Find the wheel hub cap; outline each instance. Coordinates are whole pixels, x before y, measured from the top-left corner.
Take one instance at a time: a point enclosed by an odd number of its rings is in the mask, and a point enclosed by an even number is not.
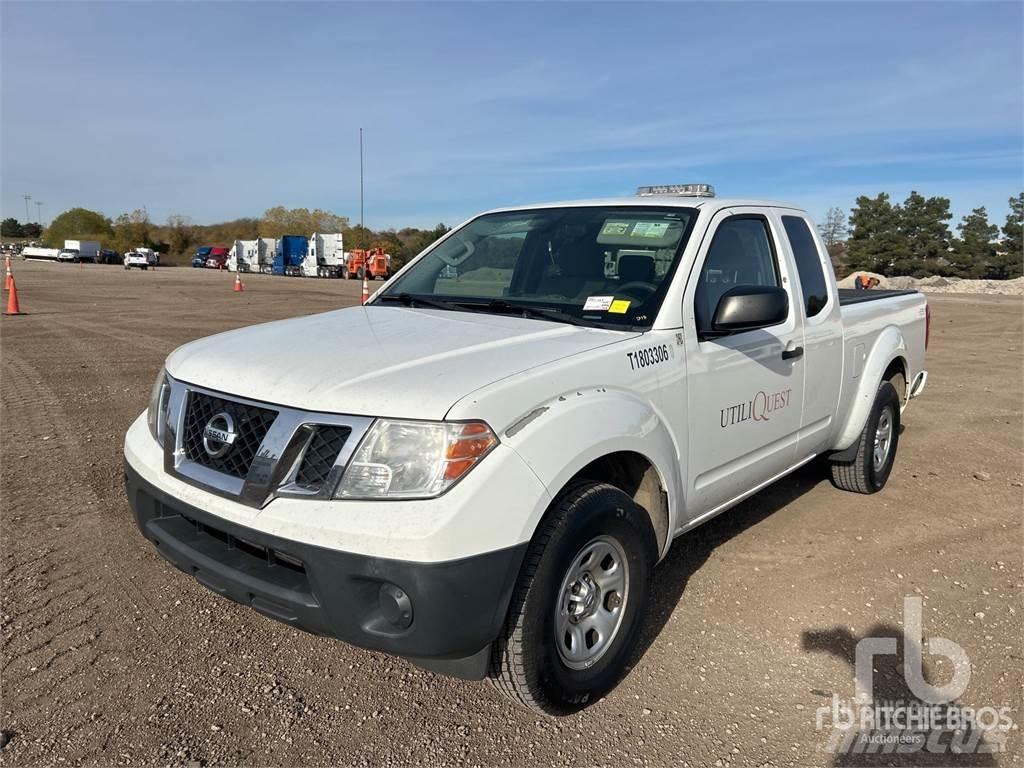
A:
[[[586,572],[576,581],[571,585],[568,600],[568,609],[570,621],[576,621],[593,613],[600,590],[590,573]]]
[[[555,624],[556,644],[562,661],[572,669],[584,669],[593,665],[607,652],[621,625],[628,597],[629,577],[627,560],[621,544],[610,536],[601,536],[592,540],[577,553],[563,579],[556,608]]]
[[[874,439],[873,450],[873,467],[876,472],[880,471],[888,458],[892,442],[893,432],[893,417],[891,409],[887,407],[883,411],[879,419]]]

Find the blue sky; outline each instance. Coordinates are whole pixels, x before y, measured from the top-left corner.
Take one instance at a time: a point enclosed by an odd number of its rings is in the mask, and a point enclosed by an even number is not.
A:
[[[487,207],[545,200],[630,194],[638,184],[709,181],[725,196],[769,197],[804,204],[818,219],[831,205],[849,207],[857,195],[887,191],[900,200],[911,190],[950,197],[957,217],[982,204],[1000,225],[1008,197],[1024,188],[1024,64],[1022,3],[934,3],[424,4],[144,2],[131,4],[2,2],[1,6],[0,199],[3,216],[25,217],[22,193],[44,202],[44,220],[76,204],[115,215],[144,205],[155,222],[177,212],[202,223],[260,214],[270,206],[322,207],[358,220],[358,127],[365,128],[366,224],[373,227],[454,223]]]

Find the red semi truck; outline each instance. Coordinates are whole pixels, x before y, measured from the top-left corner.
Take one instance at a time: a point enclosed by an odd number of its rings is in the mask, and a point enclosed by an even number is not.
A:
[[[221,269],[225,268],[229,256],[230,250],[225,247],[212,247],[206,259],[206,267],[213,269]]]

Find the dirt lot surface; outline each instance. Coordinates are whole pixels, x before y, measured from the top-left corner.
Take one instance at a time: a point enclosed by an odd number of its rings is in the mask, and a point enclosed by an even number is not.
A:
[[[833,763],[814,715],[832,696],[853,697],[853,645],[864,635],[901,636],[903,597],[924,597],[924,634],[950,638],[968,652],[974,671],[962,702],[974,706],[1010,706],[1015,722],[1022,723],[1022,301],[1015,297],[934,296],[929,387],[908,411],[895,469],[886,491],[871,498],[833,490],[819,465],[808,467],[678,541],[657,573],[643,654],[617,690],[578,716],[544,719],[513,707],[487,685],[440,678],[397,659],[300,633],[216,596],[163,561],[134,528],[122,487],[121,444],[127,426],[143,409],[163,357],[182,342],[233,327],[329,309],[358,302],[358,283],[249,276],[245,293],[234,294],[228,274],[179,268],[130,273],[115,267],[15,263],[24,316],[2,318],[2,682],[0,763],[13,766],[62,763],[299,765],[466,764],[745,766],[827,765]],[[1019,765],[1022,741],[1017,730],[996,757],[902,757],[913,765]],[[892,661],[880,660],[878,674],[889,696],[903,695]],[[943,682],[942,663],[928,658],[937,682]]]

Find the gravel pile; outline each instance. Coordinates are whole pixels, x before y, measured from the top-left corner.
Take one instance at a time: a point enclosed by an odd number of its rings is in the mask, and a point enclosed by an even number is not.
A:
[[[839,281],[839,288],[853,288],[855,275],[866,274],[879,280],[879,289],[916,289],[926,292],[1001,295],[1024,295],[1024,277],[1010,280],[988,280],[933,276],[919,279],[907,276],[886,277],[875,273],[856,272]]]

